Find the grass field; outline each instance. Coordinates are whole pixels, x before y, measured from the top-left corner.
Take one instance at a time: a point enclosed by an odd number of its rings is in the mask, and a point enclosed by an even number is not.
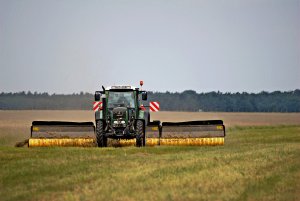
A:
[[[228,128],[224,146],[206,147],[153,147],[137,148],[133,147],[119,148],[18,148],[12,147],[17,140],[23,140],[29,136],[29,127],[32,120],[62,120],[85,121],[93,120],[93,113],[82,111],[0,111],[0,200],[300,200],[300,114],[224,113],[171,113],[172,117],[166,112],[155,114],[155,119],[161,119],[165,121],[176,121],[210,118],[222,118]]]

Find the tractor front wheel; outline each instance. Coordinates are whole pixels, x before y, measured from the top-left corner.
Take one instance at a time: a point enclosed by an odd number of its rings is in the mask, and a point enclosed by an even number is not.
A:
[[[102,120],[97,120],[96,123],[96,136],[98,147],[107,147],[107,137],[105,135],[104,128],[104,124]]]
[[[141,147],[145,145],[145,137],[144,128],[144,124],[142,120],[137,120],[136,127],[137,134],[136,137],[136,145],[137,147]]]

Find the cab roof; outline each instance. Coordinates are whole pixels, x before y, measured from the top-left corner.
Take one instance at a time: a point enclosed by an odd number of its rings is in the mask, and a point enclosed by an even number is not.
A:
[[[139,89],[134,86],[126,85],[113,85],[115,86],[110,86],[106,87],[105,91],[106,90],[134,90]]]

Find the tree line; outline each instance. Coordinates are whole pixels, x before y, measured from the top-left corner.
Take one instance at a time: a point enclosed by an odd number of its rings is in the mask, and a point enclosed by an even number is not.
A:
[[[173,111],[201,111],[236,112],[300,112],[300,90],[297,90],[286,92],[275,91],[270,93],[263,91],[259,93],[249,93],[245,92],[241,93],[223,93],[219,92],[197,93],[192,90],[188,90],[181,93],[172,93],[168,92],[164,93],[150,93],[149,96],[153,101],[156,100],[160,101],[162,110]]]
[[[203,111],[228,112],[300,112],[300,91],[298,88],[297,90],[285,92],[278,91],[270,92],[263,91],[259,93],[249,93],[245,92],[241,93],[224,93],[218,92],[198,93],[192,90],[187,90],[183,92],[148,92],[148,100],[147,104],[151,101],[156,101],[160,102],[160,107],[162,111],[192,111],[199,112]],[[34,110],[38,109],[43,110],[91,110],[94,99],[94,95],[89,93],[82,92],[64,95],[64,94],[33,93],[29,91],[29,92],[8,93],[0,92],[0,110]]]

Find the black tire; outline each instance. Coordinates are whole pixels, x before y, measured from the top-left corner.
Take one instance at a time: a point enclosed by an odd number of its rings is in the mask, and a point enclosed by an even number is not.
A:
[[[145,137],[144,128],[144,124],[142,120],[137,120],[136,127],[137,134],[136,137],[136,146],[139,147],[145,146]]]
[[[104,124],[102,120],[97,120],[96,123],[96,135],[97,143],[98,147],[107,147],[107,137],[105,135],[104,128]]]

